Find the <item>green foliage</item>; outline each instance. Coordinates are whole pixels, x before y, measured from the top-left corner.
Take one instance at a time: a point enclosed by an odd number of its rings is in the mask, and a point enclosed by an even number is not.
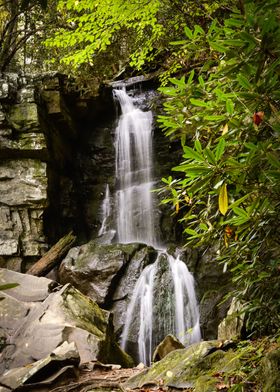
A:
[[[0,285],[0,291],[2,291],[14,288],[18,286],[20,284],[16,283],[6,283],[8,284]],[[3,297],[0,297],[0,301],[4,299]]]
[[[184,38],[191,31],[184,27],[187,19],[192,24],[197,20],[205,20],[210,19],[212,14],[222,7],[228,0],[220,2],[214,1],[210,6],[206,0],[195,1],[191,0],[187,2],[180,0],[154,0],[150,1],[142,0],[115,0],[114,2],[106,0],[97,1],[87,0],[58,0],[58,10],[62,27],[54,32],[53,36],[46,40],[47,47],[55,49],[63,65],[77,69],[85,64],[90,65],[94,68],[100,65],[99,76],[108,79],[128,65],[134,69],[157,69],[161,67],[166,71],[161,75],[162,80],[185,66],[184,59],[184,54],[179,58],[176,42],[170,46],[169,41],[176,37]],[[110,60],[110,67],[108,63],[108,55]],[[102,56],[106,50],[106,57]],[[195,30],[195,34],[200,32]]]
[[[84,63],[93,64],[94,58],[97,54],[105,51],[111,45],[116,44],[119,49],[119,56],[126,55],[127,49],[127,45],[131,45],[129,36],[133,35],[134,46],[131,55],[131,60],[133,65],[141,66],[154,47],[154,43],[159,40],[163,33],[163,25],[158,22],[157,15],[162,3],[158,0],[154,0],[147,2],[117,0],[113,2],[105,0],[101,1],[82,0],[78,2],[73,0],[59,0],[58,9],[62,15],[65,15],[66,27],[55,32],[55,37],[46,41],[47,46],[62,48],[69,48],[68,52],[61,60],[66,64],[77,66]]]
[[[218,259],[231,269],[236,287],[234,295],[245,302],[248,328],[259,333],[273,333],[280,328],[280,278],[280,260],[278,211],[280,202],[280,148],[279,143],[280,121],[279,104],[280,76],[280,7],[276,0],[245,0],[242,9],[233,6],[231,15],[221,23],[215,19],[207,30],[197,27],[185,30],[187,38],[179,43],[184,51],[188,51],[194,59],[198,51],[204,60],[185,77],[169,79],[171,84],[160,89],[167,98],[164,104],[164,113],[158,120],[168,137],[181,139],[184,161],[173,169],[178,175],[164,180],[166,185],[161,191],[169,194],[162,202],[172,204],[184,223],[187,245],[204,246],[219,243]]]

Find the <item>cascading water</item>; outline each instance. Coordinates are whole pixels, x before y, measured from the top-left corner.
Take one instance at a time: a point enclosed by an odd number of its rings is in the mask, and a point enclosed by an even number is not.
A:
[[[199,314],[194,287],[194,280],[183,261],[178,256],[176,259],[161,248],[155,263],[146,267],[140,276],[134,289],[127,313],[121,344],[124,350],[137,352],[138,360],[146,364],[150,364],[153,350],[158,343],[168,334],[173,334],[186,345],[200,340]],[[152,189],[153,185],[152,134],[152,113],[148,111],[142,111],[134,104],[134,100],[128,95],[124,88],[114,90],[114,95],[119,102],[122,113],[116,131],[115,141],[116,155],[116,171],[117,189],[115,199],[117,241],[121,243],[141,242],[152,246],[156,249],[160,248],[155,228],[156,224]],[[130,350],[131,345],[137,345],[136,349]]]
[[[107,232],[109,227],[109,223],[108,221],[110,217],[111,213],[110,191],[108,183],[106,184],[105,196],[102,203],[101,209],[101,213],[102,223],[100,229],[98,233],[98,236],[102,236],[103,235]]]
[[[144,112],[134,106],[132,98],[123,90],[114,90],[114,93],[120,104],[122,112],[116,131],[116,138],[115,142],[116,150],[116,176],[118,187],[116,194],[117,226],[117,230],[118,242],[123,243],[140,242],[152,245],[156,243],[154,224],[153,199],[151,191],[153,186],[152,177],[152,112]]]

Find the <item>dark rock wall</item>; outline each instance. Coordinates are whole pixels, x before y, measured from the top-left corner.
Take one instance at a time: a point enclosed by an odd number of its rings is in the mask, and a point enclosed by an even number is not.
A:
[[[114,165],[112,151],[114,142],[106,128],[106,124],[112,122],[113,111],[111,93],[85,99],[81,98],[74,86],[65,76],[57,74],[38,76],[21,76],[14,74],[6,74],[0,80],[0,265],[23,272],[27,268],[26,264],[33,263],[54,243],[69,230],[74,230],[81,242],[89,239],[98,225],[96,218],[100,203],[105,177],[113,175]]]
[[[14,74],[6,74],[0,81],[0,218],[0,252],[1,264],[23,272],[26,268],[25,264],[34,262],[53,244],[68,231],[73,230],[78,237],[78,242],[82,243],[96,237],[101,225],[100,207],[104,196],[106,183],[114,193],[115,182],[114,174],[115,166],[114,133],[118,109],[112,95],[112,88],[107,86],[100,90],[99,95],[87,98],[81,97],[75,89],[74,84],[63,75],[57,74],[24,77]],[[169,155],[170,145],[156,125],[154,133],[155,167],[154,177],[158,179],[156,186],[160,186],[160,178],[168,174],[173,163],[165,157]],[[175,241],[174,223],[167,208],[157,207],[156,213],[161,221],[161,236],[164,242],[170,240]],[[143,109],[149,110],[157,99],[151,89],[151,85],[141,85],[141,90],[146,96]],[[149,103],[152,94],[155,100]]]

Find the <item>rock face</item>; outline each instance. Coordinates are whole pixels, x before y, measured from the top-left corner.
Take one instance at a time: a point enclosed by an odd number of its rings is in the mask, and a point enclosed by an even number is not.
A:
[[[47,171],[46,162],[42,161],[46,156],[46,142],[45,137],[40,127],[38,111],[35,101],[35,92],[34,85],[19,79],[17,75],[7,75],[0,82],[2,87],[0,97],[0,191],[1,195],[0,204],[0,264],[6,264],[12,268],[20,270],[20,264],[23,257],[39,256],[46,250],[46,243],[43,228],[42,216],[47,204]]]
[[[67,232],[73,230],[79,233],[80,242],[89,236],[93,229],[97,231],[100,218],[98,214],[106,181],[102,173],[115,170],[112,158],[113,142],[110,133],[99,127],[100,118],[109,118],[103,114],[108,110],[113,118],[111,90],[107,95],[85,99],[80,97],[79,92],[74,89],[74,84],[63,75],[53,74],[20,76],[15,74],[5,74],[0,81],[0,254],[0,265],[19,271],[24,271],[48,249],[49,245],[54,243]],[[94,131],[95,141],[91,151],[86,151],[88,136]],[[109,94],[111,106],[106,100]],[[88,197],[92,193],[93,197]],[[93,209],[93,199],[95,204]]]
[[[119,244],[105,245],[92,241],[79,247],[72,248],[61,264],[59,271],[59,278],[61,283],[71,283],[82,292],[94,300],[100,305],[114,312],[114,325],[117,332],[123,325],[125,320],[127,307],[133,291],[136,282],[144,267],[154,261],[156,257],[155,250],[142,244]]]
[[[197,285],[197,293],[200,305],[200,319],[202,335],[202,339],[209,340],[216,339],[218,332],[218,324],[226,317],[227,311],[230,305],[230,300],[223,302],[224,295],[231,291],[231,282],[229,273],[223,271],[223,267],[217,260],[217,255],[216,246],[207,249],[207,251],[201,250],[193,260],[193,263],[189,258],[189,269],[194,275]]]
[[[104,310],[100,309],[96,303],[85,296],[69,284],[54,290],[53,282],[44,278],[38,278],[11,272],[1,269],[1,282],[11,281],[22,285],[1,294],[4,298],[1,302],[1,320],[5,321],[1,327],[2,334],[6,339],[6,346],[1,354],[0,363],[1,373],[5,370],[23,366],[46,357],[60,345],[64,342],[75,343],[82,363],[97,360],[104,362],[116,362],[126,366],[132,364],[127,356],[120,349],[114,339],[111,314]],[[31,286],[26,292],[27,285]],[[31,292],[34,285],[35,291]],[[42,288],[38,288],[42,282]]]

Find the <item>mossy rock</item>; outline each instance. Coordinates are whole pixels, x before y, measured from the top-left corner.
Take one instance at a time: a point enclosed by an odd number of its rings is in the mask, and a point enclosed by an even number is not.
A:
[[[163,359],[155,364],[147,371],[142,372],[138,375],[128,380],[124,386],[128,388],[142,388],[146,385],[157,385],[161,383],[170,388],[195,388],[196,392],[214,391],[213,387],[217,381],[213,375],[232,372],[240,366],[239,360],[234,352],[230,351],[226,352],[220,349],[221,341],[209,341],[207,342],[201,342],[194,344],[188,348],[176,350],[170,353]],[[206,385],[208,389],[205,389]]]
[[[260,368],[258,372],[257,379],[262,386],[262,392],[276,392],[280,391],[280,350],[279,348],[269,352],[261,361]]]

